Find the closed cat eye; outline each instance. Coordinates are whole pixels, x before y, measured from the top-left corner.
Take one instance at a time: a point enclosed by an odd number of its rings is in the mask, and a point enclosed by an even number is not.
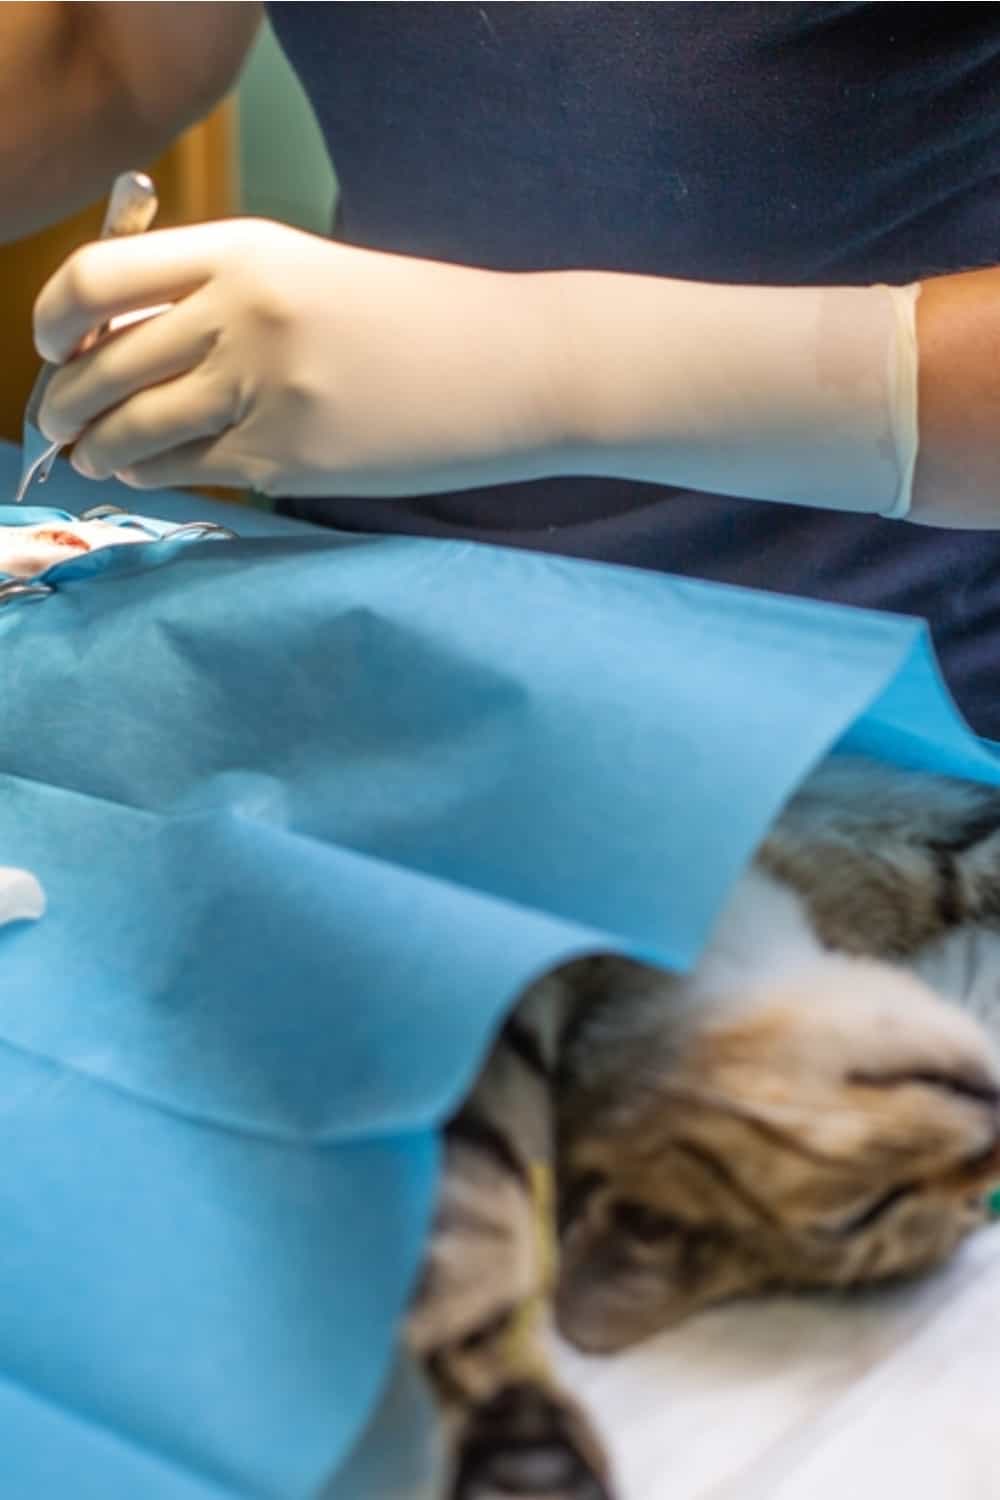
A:
[[[917,1069],[894,1074],[872,1074],[857,1070],[848,1075],[848,1082],[873,1087],[886,1088],[910,1085],[922,1085],[943,1090],[978,1103],[989,1105],[1000,1105],[1000,1091],[991,1082],[977,1078],[965,1077],[952,1073],[941,1073],[926,1069]]]
[[[657,1211],[641,1203],[631,1200],[620,1200],[613,1206],[612,1215],[614,1227],[631,1237],[644,1242],[653,1242],[677,1235],[688,1227],[674,1217]]]

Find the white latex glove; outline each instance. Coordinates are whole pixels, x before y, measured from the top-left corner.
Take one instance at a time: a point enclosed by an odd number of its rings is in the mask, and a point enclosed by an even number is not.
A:
[[[51,381],[40,416],[41,429],[54,441],[78,440],[72,463],[88,477],[117,476],[138,488],[204,483],[253,487],[266,494],[409,494],[551,471],[555,435],[548,359],[558,342],[546,333],[546,292],[540,280],[352,249],[265,220],[212,223],[87,245],[70,257],[44,288],[35,307],[36,342],[45,359],[68,360],[87,331],[125,310],[166,302],[176,305],[73,360]]]
[[[39,419],[47,436],[64,443],[81,435],[73,460],[80,472],[144,487],[202,483],[250,485],[267,494],[413,494],[561,474],[611,474],[739,495],[902,516],[908,511],[916,444],[917,357],[912,314],[916,289],[739,287],[597,272],[505,274],[348,248],[268,222],[230,221],[96,243],[75,253],[42,290],[36,308],[36,340],[43,357],[66,361],[89,330],[117,314],[167,301],[174,306],[71,361],[51,382]]]

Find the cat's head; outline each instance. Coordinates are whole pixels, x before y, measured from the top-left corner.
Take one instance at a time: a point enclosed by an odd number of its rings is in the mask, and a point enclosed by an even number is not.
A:
[[[969,1017],[940,1001],[916,978],[873,961],[828,955],[795,978],[732,1003],[728,997],[686,1006],[675,982],[636,977],[640,1001],[596,1020],[597,1035],[577,1040],[576,1051],[587,1063],[574,1074],[571,1055],[561,1110],[561,1266],[556,1318],[565,1336],[585,1350],[608,1351],[626,1346],[715,1301],[763,1289],[851,1286],[921,1271],[942,1260],[983,1217],[983,1193],[1000,1179],[1000,1069],[985,1034]]]

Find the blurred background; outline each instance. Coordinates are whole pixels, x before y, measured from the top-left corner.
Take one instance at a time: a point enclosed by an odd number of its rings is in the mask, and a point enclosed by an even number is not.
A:
[[[337,188],[311,108],[266,24],[233,95],[211,116],[188,132],[156,163],[133,163],[152,172],[162,201],[157,223],[163,227],[240,214],[270,217],[322,234],[330,224]],[[75,246],[97,235],[103,211],[103,202],[44,232],[0,247],[0,316],[6,362],[0,386],[0,438],[19,443],[24,406],[39,364],[31,339],[31,310],[35,297],[49,275]]]
[[[265,26],[241,79],[233,109],[239,118],[236,127],[239,212],[281,220],[323,234],[329,229],[336,193],[334,175],[308,101],[273,37],[269,26]]]

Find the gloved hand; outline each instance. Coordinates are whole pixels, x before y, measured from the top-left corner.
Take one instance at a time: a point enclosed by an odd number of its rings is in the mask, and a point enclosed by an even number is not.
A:
[[[40,416],[42,429],[52,440],[78,440],[72,463],[88,477],[117,476],[138,488],[202,483],[253,487],[268,495],[415,493],[533,475],[558,468],[558,339],[552,335],[553,310],[546,278],[511,275],[353,249],[267,221],[239,219],[90,244],[73,254],[43,289],[36,306],[36,342],[44,358],[67,361],[90,328],[128,310],[171,301],[171,309],[129,328],[68,363],[50,383]]]
[[[739,287],[591,271],[508,274],[352,249],[265,221],[230,221],[97,243],[76,252],[43,289],[36,306],[36,340],[43,357],[67,361],[91,328],[131,310],[170,301],[171,309],[115,335],[72,361],[51,382],[39,417],[44,433],[64,443],[81,435],[72,460],[83,473],[145,487],[202,483],[250,485],[268,495],[414,494],[563,474],[607,474],[750,497],[906,516],[917,447],[914,288]]]

